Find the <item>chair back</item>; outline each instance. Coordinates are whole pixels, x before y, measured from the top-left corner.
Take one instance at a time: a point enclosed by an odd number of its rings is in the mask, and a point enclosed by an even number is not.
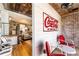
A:
[[[46,46],[46,50],[47,56],[66,56],[63,54],[54,54],[50,52],[50,47],[48,42],[46,40],[45,44]]]
[[[47,41],[45,42],[46,50],[47,56],[50,56],[50,47],[48,42]]]
[[[65,43],[65,39],[63,35],[59,35],[57,39],[58,40],[60,44],[64,44]]]

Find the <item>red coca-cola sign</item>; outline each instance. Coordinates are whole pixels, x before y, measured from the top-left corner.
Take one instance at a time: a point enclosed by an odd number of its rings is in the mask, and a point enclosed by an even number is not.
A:
[[[43,30],[44,32],[55,31],[58,29],[58,21],[54,18],[50,16],[44,12],[43,13]]]

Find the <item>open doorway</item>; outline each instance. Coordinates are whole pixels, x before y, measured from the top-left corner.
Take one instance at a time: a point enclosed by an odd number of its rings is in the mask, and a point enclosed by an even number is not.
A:
[[[7,56],[5,55],[10,56],[32,56],[32,4],[30,3],[8,3],[10,4],[6,3],[2,3],[4,4],[0,4],[1,8],[0,9],[1,12],[0,13],[1,17],[0,18],[1,19],[0,24],[1,24],[0,29],[1,29],[0,32],[0,43],[1,41],[0,46],[0,55],[4,55]]]

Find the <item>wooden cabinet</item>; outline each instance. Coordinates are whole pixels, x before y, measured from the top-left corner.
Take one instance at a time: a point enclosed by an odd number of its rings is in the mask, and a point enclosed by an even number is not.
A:
[[[9,35],[17,35],[19,31],[19,24],[17,22],[13,21],[9,21]]]
[[[28,28],[29,30],[29,34],[32,35],[32,25],[29,25],[20,23],[10,20],[9,23],[9,35],[18,35],[20,33],[18,32],[22,30],[25,34],[25,29]]]

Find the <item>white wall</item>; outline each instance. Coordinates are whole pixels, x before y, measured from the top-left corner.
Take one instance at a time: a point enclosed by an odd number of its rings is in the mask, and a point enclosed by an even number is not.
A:
[[[1,2],[0,5],[0,19],[1,17],[1,12],[4,8],[3,4]],[[1,26],[1,18],[0,20],[0,35],[1,37],[2,32],[1,29],[2,31]]]
[[[4,9],[4,7],[2,3],[0,3],[0,10]]]
[[[53,17],[59,21],[60,21],[61,18],[59,14],[49,4],[45,4],[43,3],[43,4],[33,4],[34,12],[33,14],[35,19],[35,22],[34,22],[35,23],[34,25],[35,25],[35,40],[34,41],[35,41],[35,44],[34,45],[35,45],[35,49],[34,50],[35,50],[35,55],[38,55],[38,52],[37,51],[38,48],[37,48],[37,46],[40,40],[42,40],[45,43],[45,41],[49,41],[50,44],[51,44],[51,46],[56,46],[56,38],[57,38],[57,35],[59,33],[59,31],[52,31],[52,32],[43,32],[43,12],[47,13],[48,15],[50,15],[51,17]],[[60,30],[60,28],[59,29]],[[59,25],[60,25],[60,24]],[[59,26],[60,27],[60,26]],[[54,48],[54,47],[53,48]]]
[[[1,22],[6,24],[2,24],[1,31],[1,35],[9,35],[9,16],[7,11],[5,10],[1,10]]]

